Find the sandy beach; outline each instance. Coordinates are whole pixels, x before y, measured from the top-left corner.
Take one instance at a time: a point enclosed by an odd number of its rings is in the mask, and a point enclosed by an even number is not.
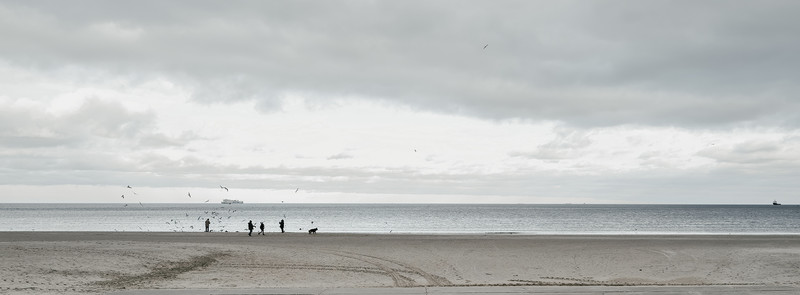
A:
[[[0,293],[25,294],[100,294],[123,289],[186,288],[361,287],[544,285],[651,285],[800,285],[800,236],[721,235],[717,236],[553,236],[498,234],[488,235],[385,235],[273,233],[250,237],[243,233],[1,232],[0,237]]]

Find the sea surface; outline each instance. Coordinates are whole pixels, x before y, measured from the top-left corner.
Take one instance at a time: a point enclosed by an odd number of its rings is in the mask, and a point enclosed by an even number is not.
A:
[[[581,205],[577,204],[555,205],[488,204],[213,204],[149,204],[4,204],[0,204],[0,231],[69,231],[196,232],[203,231],[205,219],[210,219],[212,231],[244,232],[248,221],[252,220],[257,226],[263,221],[267,232],[279,232],[278,222],[283,218],[288,232],[304,232],[311,228],[318,228],[320,233],[435,234],[642,234],[767,234],[800,235],[800,206],[790,205],[775,206],[769,205]]]

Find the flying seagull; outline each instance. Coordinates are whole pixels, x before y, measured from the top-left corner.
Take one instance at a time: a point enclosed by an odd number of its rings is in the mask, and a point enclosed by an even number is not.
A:
[[[191,198],[191,194],[189,193],[187,193],[189,198]]]
[[[124,194],[120,196],[122,197],[121,198],[125,199],[123,198],[125,198]]]
[[[129,185],[128,184],[127,188],[131,189],[133,188]]]
[[[298,187],[295,191],[296,194],[299,190],[299,189]]]
[[[488,44],[487,44],[482,48],[485,49],[488,47]]]
[[[228,188],[221,185],[220,186],[221,189],[226,189],[224,190],[229,191],[229,189]]]

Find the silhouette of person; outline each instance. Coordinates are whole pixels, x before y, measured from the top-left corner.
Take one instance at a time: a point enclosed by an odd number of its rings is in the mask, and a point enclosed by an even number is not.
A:
[[[252,236],[252,231],[254,230],[254,226],[252,222],[252,221],[251,219],[248,223],[249,236]]]
[[[279,226],[282,233],[286,232],[284,230],[284,221],[282,218],[279,223]]]
[[[264,230],[265,230],[265,226],[263,222],[261,222],[260,225],[260,230],[259,234],[264,235],[265,235]]]
[[[209,232],[210,230],[210,219],[207,219],[205,222],[205,232]]]

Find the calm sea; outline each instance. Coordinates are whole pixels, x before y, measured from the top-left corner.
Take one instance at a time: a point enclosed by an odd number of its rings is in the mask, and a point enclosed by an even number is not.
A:
[[[211,204],[133,204],[126,206],[119,204],[0,204],[0,231],[153,231],[157,232],[204,231],[204,220],[210,219],[212,231],[245,231],[247,222],[251,219],[257,226],[263,221],[268,232],[279,232],[278,223],[283,218],[288,232],[300,232],[316,226],[320,232],[355,233],[433,233],[456,234],[460,233],[481,234],[742,234],[800,234],[800,206],[744,205],[600,205],[424,204],[237,204],[233,205]]]

